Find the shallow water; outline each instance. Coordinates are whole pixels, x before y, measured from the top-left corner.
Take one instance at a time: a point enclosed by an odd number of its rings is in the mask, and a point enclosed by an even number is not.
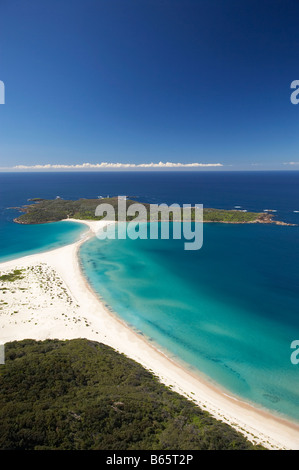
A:
[[[80,257],[86,276],[93,287],[122,319],[151,339],[171,355],[179,358],[231,392],[266,409],[299,421],[299,366],[294,366],[290,360],[290,343],[299,336],[298,294],[299,276],[298,263],[299,247],[298,228],[261,225],[242,225],[204,224],[204,247],[198,251],[183,251],[183,240],[110,240],[100,241],[94,238],[83,244],[80,250]]]
[[[58,248],[65,245],[72,243],[81,237],[88,229],[85,225],[75,222],[56,222],[52,223],[35,225],[26,225],[14,224],[13,227],[9,226],[9,231],[4,224],[0,227],[0,236],[1,240],[0,251],[0,262],[2,262],[28,255]]]

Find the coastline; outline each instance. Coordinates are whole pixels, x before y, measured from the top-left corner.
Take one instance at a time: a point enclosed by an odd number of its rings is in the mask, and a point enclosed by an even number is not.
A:
[[[13,219],[14,222],[23,225],[37,225],[65,220],[66,217],[73,219],[75,214],[79,217],[81,222],[85,220],[88,213],[88,220],[93,221],[100,221],[94,217],[95,211],[100,204],[104,203],[108,203],[112,206],[114,211],[119,203],[119,197],[109,197],[98,199],[89,199],[67,200],[62,199],[56,200],[36,198],[30,201],[34,203],[24,205],[20,207],[11,207],[11,209],[15,209],[22,213],[21,215]],[[289,226],[296,226],[297,224],[276,220],[275,215],[273,210],[265,210],[262,212],[253,212],[245,210],[233,209],[218,209],[205,207],[203,210],[203,222],[208,223],[243,224],[267,224]],[[155,207],[154,212],[157,206],[149,203],[142,203],[147,212],[147,221],[150,220],[151,207]],[[134,200],[130,200],[126,198],[126,207],[139,202]],[[182,221],[182,214],[180,209],[179,221]]]
[[[50,319],[33,325],[15,323],[12,327],[5,329],[5,321],[2,327],[2,337],[5,342],[29,338],[42,340],[47,338],[58,339],[69,339],[82,337],[104,343],[135,360],[159,377],[162,382],[174,390],[192,400],[216,418],[228,423],[251,440],[260,443],[269,448],[299,449],[299,426],[294,423],[275,417],[269,413],[258,409],[222,391],[169,358],[146,340],[147,339],[131,329],[120,319],[110,311],[93,290],[82,273],[78,256],[78,251],[82,243],[94,236],[97,228],[108,224],[101,221],[87,221],[72,219],[67,220],[85,224],[89,227],[89,231],[79,240],[72,244],[59,248],[0,263],[0,271],[5,271],[23,267],[30,267],[42,264],[50,267],[59,277],[63,282],[78,308],[75,313],[87,319],[88,326],[83,322],[79,325],[76,321],[65,326],[62,319],[50,326]],[[8,333],[3,335],[3,329]]]

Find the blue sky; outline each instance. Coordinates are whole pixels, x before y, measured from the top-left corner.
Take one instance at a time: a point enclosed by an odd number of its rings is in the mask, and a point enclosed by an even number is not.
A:
[[[5,83],[5,105],[0,105],[0,167],[46,165],[80,165],[86,161],[93,165],[102,162],[140,165],[163,162],[181,163],[220,164],[215,170],[299,169],[299,107],[290,103],[290,83],[299,78],[299,0],[83,0],[0,0],[0,80]],[[188,169],[212,169],[200,166]]]

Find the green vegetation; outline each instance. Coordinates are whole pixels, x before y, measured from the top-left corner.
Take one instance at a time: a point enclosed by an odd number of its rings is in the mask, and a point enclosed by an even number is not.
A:
[[[208,209],[204,209],[204,221],[208,222],[213,222],[236,223],[245,223],[254,222],[258,220],[261,222],[266,221],[270,222],[270,218],[269,214],[250,212],[243,212],[239,210],[228,210],[212,209],[206,208]]]
[[[51,200],[36,200],[39,202],[19,208],[25,213],[14,220],[19,223],[28,224],[34,224],[52,222],[70,218],[85,220],[98,220],[102,217],[95,217],[95,211],[97,206],[108,203],[113,206],[117,221],[118,219],[118,199],[115,197],[112,198],[98,199],[80,199],[75,201],[59,199]],[[265,213],[245,212],[237,210],[225,210],[204,208],[203,218],[205,222],[245,223],[256,222],[268,223],[271,222],[271,216]],[[129,199],[125,202],[127,207],[137,202]],[[142,204],[146,207],[149,221],[149,216],[150,204]],[[194,208],[192,214],[192,221],[194,218]],[[135,217],[127,217],[128,221]]]
[[[81,199],[73,201],[60,199],[50,200],[43,200],[37,203],[25,206],[22,210],[26,212],[18,218],[16,222],[27,224],[32,224],[52,222],[70,218],[85,220],[99,220],[102,218],[95,216],[95,211],[98,205],[108,203],[113,206],[116,214],[116,220],[118,213],[118,198],[105,198],[103,199]],[[126,200],[127,207],[136,201]]]
[[[144,450],[247,449],[257,449],[262,447],[253,445],[239,433],[227,425],[216,420],[187,400],[160,383],[157,378],[147,371],[142,366],[102,344],[82,339],[67,341],[49,340],[41,342],[30,340],[5,344],[6,364],[0,366],[0,449],[69,449]]]
[[[23,279],[23,278],[22,274],[24,270],[20,270],[16,269],[10,273],[0,276],[0,281],[5,282],[13,282],[17,280]]]

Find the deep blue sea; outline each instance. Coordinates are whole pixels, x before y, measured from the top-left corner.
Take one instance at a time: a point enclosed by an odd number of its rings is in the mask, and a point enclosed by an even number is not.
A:
[[[90,240],[81,247],[80,256],[83,269],[92,286],[119,316],[162,348],[172,357],[182,361],[231,393],[276,413],[299,420],[299,367],[290,362],[290,343],[299,337],[299,227],[258,225],[204,224],[204,244],[200,251],[184,251],[182,240]],[[25,204],[30,197],[53,198],[57,196],[68,198],[126,195],[140,201],[166,203],[203,203],[205,207],[233,209],[236,205],[248,210],[261,211],[265,209],[276,210],[277,219],[299,224],[299,191],[299,172],[176,172],[112,173],[68,173],[0,174],[0,258],[16,257],[25,252],[38,251],[69,242],[82,234],[83,227],[76,224],[60,223],[26,227],[11,222],[18,212],[6,208]]]

